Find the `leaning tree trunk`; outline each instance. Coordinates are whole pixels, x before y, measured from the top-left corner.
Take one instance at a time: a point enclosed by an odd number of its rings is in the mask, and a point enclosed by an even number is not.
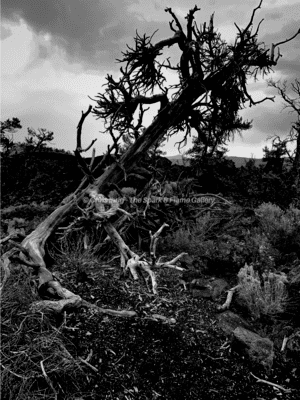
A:
[[[124,171],[130,171],[140,157],[147,152],[149,148],[165,135],[168,130],[173,126],[184,119],[187,109],[204,93],[227,79],[230,75],[230,67],[229,65],[220,71],[209,77],[203,82],[199,81],[196,76],[182,91],[178,98],[161,110],[152,123],[121,158],[118,163],[114,163],[98,178],[94,184],[100,193],[106,193],[109,184],[117,183],[124,178]],[[89,190],[89,186],[77,195],[79,196],[71,196],[67,203],[60,206],[51,214],[24,240],[22,244],[30,253],[41,267],[46,266],[43,260],[44,250],[39,252],[42,254],[36,255],[37,248],[43,249],[47,239],[74,209],[78,203]]]
[[[189,83],[184,87],[177,98],[162,109],[158,114],[152,123],[121,158],[118,163],[113,163],[101,176],[97,178],[93,185],[97,187],[98,192],[103,193],[107,191],[110,184],[120,182],[124,177],[124,171],[130,171],[139,158],[154,144],[165,135],[170,128],[175,126],[183,120],[187,116],[187,111],[191,106],[201,95],[210,90],[216,85],[219,85],[232,75],[231,62],[221,70],[211,75],[202,82],[197,75],[190,79]],[[76,295],[61,287],[47,267],[44,260],[45,250],[45,243],[49,237],[75,208],[78,204],[89,192],[91,184],[76,195],[70,196],[65,204],[61,205],[53,212],[30,234],[25,238],[21,244],[26,254],[32,261],[26,264],[36,269],[39,279],[39,287],[51,287],[54,292],[64,299],[73,297]]]
[[[299,128],[298,125],[295,129],[297,130],[297,132],[296,149],[294,161],[293,166],[294,183],[295,187],[296,196],[298,199],[299,201],[300,195],[300,122],[299,124]]]

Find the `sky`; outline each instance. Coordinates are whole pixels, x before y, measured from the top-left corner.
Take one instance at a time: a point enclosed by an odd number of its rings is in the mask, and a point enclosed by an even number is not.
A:
[[[237,30],[234,23],[244,28],[249,21],[253,10],[260,0],[243,2],[237,0],[184,0],[1,0],[1,121],[15,117],[20,118],[23,129],[13,135],[14,140],[23,141],[27,133],[27,127],[47,129],[54,132],[54,147],[74,151],[76,146],[76,128],[82,111],[86,111],[89,105],[97,105],[92,99],[101,91],[108,73],[118,78],[120,65],[116,61],[126,49],[126,44],[132,45],[135,32],[151,35],[157,30],[152,43],[174,35],[169,27],[170,15],[163,10],[170,6],[184,25],[186,13],[197,4],[201,10],[196,13],[196,23],[208,22],[211,14],[215,13],[215,26],[226,42],[233,43]],[[263,155],[262,148],[269,143],[268,137],[275,135],[283,137],[289,132],[292,123],[297,118],[283,109],[283,100],[277,95],[275,102],[268,101],[242,111],[241,116],[253,120],[253,127],[241,137],[237,135],[228,147],[230,156],[253,157],[259,158]],[[255,20],[257,24],[264,17],[258,38],[268,46],[291,37],[300,27],[300,0],[264,0],[261,9],[257,12]],[[287,80],[288,84],[300,77],[300,34],[294,40],[280,46],[282,57],[269,78]],[[104,133],[103,123],[90,114],[83,125],[83,147],[87,147],[93,139],[97,138],[95,146],[97,156],[104,153],[110,141],[109,135]],[[266,78],[250,83],[248,88],[255,100],[277,94],[276,89],[267,87]],[[180,137],[169,139],[163,150],[169,155],[179,154],[174,144]],[[155,114],[154,106],[146,122],[150,124]],[[176,48],[167,49],[167,55],[176,54]],[[175,76],[169,75],[170,83]]]

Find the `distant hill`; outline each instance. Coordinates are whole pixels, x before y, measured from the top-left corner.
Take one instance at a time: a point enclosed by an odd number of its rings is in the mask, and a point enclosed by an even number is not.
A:
[[[252,159],[252,158],[232,156],[228,156],[230,157],[225,157],[227,158],[235,163],[235,166],[238,168],[246,164],[246,162],[247,162]],[[267,163],[261,159],[253,159],[255,160],[255,165],[257,166],[264,165]]]
[[[180,155],[171,156],[167,156],[168,159],[174,164],[180,165],[184,165],[186,163],[188,166],[188,161],[185,156],[178,154]],[[245,163],[251,159],[249,156],[249,158],[245,157],[230,156],[226,158],[234,162],[236,167],[238,168],[245,164]],[[255,161],[256,166],[263,165],[266,163],[261,159],[254,159]]]

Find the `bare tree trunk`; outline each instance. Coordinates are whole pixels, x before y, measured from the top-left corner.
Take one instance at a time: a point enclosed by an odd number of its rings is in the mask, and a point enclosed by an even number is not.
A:
[[[296,195],[300,196],[300,124],[299,122],[299,127],[295,128],[296,129],[298,134],[297,136],[296,145],[296,149],[294,161],[293,166],[294,179],[294,183],[296,190]]]
[[[158,114],[152,123],[121,158],[119,162],[114,163],[99,177],[92,184],[97,187],[97,191],[101,193],[107,192],[110,184],[119,182],[124,179],[124,171],[130,171],[140,157],[154,144],[165,135],[170,128],[175,126],[185,118],[187,111],[196,100],[203,94],[225,80],[233,73],[229,63],[223,69],[208,77],[204,82],[199,79],[197,75],[190,79],[189,83],[184,87],[178,98],[163,108]],[[61,205],[53,212],[29,235],[25,238],[21,244],[31,261],[26,261],[27,265],[31,264],[35,268],[39,278],[39,287],[49,288],[63,299],[75,297],[76,295],[61,287],[47,267],[44,260],[45,250],[45,244],[48,238],[74,209],[89,192],[91,185],[88,186],[76,195],[71,196],[67,199],[65,204]],[[83,118],[90,112],[90,108],[87,113],[83,114]]]

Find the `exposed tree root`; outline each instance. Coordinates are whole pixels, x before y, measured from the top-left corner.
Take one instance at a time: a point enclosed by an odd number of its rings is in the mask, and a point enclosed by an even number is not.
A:
[[[292,390],[290,389],[288,389],[278,384],[262,379],[256,376],[251,372],[250,371],[250,375],[252,375],[256,380],[257,378],[257,383],[265,383],[265,384],[273,386],[276,390],[277,389],[281,390],[287,393],[291,393]]]
[[[238,285],[228,290],[227,298],[224,304],[217,307],[217,308],[219,311],[223,311],[229,309],[231,303],[233,298],[234,293],[239,289],[240,285]]]
[[[4,272],[4,277],[1,290],[10,274],[9,265],[11,261],[10,259],[17,249],[21,252],[17,259],[23,265],[33,268],[37,275],[39,280],[38,291],[42,300],[35,302],[31,305],[31,311],[49,313],[57,315],[74,308],[87,307],[92,309],[97,312],[120,317],[133,317],[137,314],[133,311],[122,310],[124,311],[104,309],[88,302],[84,300],[79,296],[65,288],[61,284],[51,272],[47,268],[44,259],[45,251],[44,247],[47,239],[53,231],[58,225],[58,221],[62,221],[64,213],[72,206],[69,204],[60,207],[39,225],[37,229],[24,239],[21,245],[11,241],[14,245],[16,249],[9,250],[2,258],[2,264]],[[150,233],[151,239],[151,246],[150,250],[151,262],[145,260],[144,255],[140,256],[133,252],[126,244],[115,228],[109,221],[110,217],[114,216],[117,212],[122,212],[125,216],[131,217],[126,211],[119,208],[118,203],[99,194],[96,188],[93,186],[85,192],[91,197],[86,209],[81,211],[87,216],[91,216],[91,222],[100,220],[102,225],[113,242],[119,249],[121,257],[121,268],[125,271],[127,268],[131,272],[133,279],[138,280],[138,269],[145,271],[149,276],[151,280],[153,293],[157,295],[157,280],[153,268],[162,267],[167,267],[181,269],[174,264],[186,253],[180,254],[172,260],[164,262],[158,261],[156,264],[156,243],[163,229],[169,225],[163,224],[159,230],[154,234]]]
[[[74,294],[73,297],[66,299],[62,299],[57,301],[51,300],[43,300],[36,302],[32,303],[30,310],[33,312],[39,312],[48,313],[56,315],[59,315],[68,310],[73,309],[84,307],[91,309],[96,312],[113,316],[124,317],[132,317],[136,316],[136,312],[132,311],[124,310],[117,310],[105,309],[97,306],[82,299],[81,297]]]
[[[119,211],[130,217],[130,214],[118,207],[118,202],[115,200],[105,198],[102,194],[98,194],[97,188],[91,188],[88,192],[91,198],[86,211],[83,211],[87,217],[92,212],[93,217],[102,221],[103,226],[113,242],[119,248],[121,259],[121,267],[124,271],[128,268],[134,280],[138,280],[138,274],[137,269],[145,271],[150,277],[152,285],[152,290],[154,294],[157,294],[157,283],[156,276],[152,268],[157,267],[167,267],[176,268],[175,264],[185,253],[181,254],[172,260],[167,262],[160,262],[156,264],[156,246],[158,239],[164,228],[169,226],[168,224],[164,223],[155,234],[150,233],[151,242],[150,245],[150,250],[151,262],[144,260],[144,255],[140,256],[133,252],[126,244],[113,225],[107,220]]]

